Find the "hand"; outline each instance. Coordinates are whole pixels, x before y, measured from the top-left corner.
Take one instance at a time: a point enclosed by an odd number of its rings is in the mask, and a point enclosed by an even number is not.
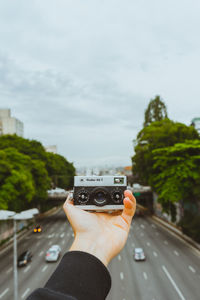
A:
[[[73,229],[75,236],[75,238],[70,250],[71,251],[77,250],[87,252],[96,256],[107,266],[110,260],[120,252],[125,245],[130,227],[131,222],[135,212],[136,206],[136,201],[134,197],[130,191],[126,190],[124,193],[124,208],[122,212],[116,212],[111,214],[107,213],[97,212],[88,212],[81,209],[73,205],[73,201],[69,196],[63,206],[66,215]]]

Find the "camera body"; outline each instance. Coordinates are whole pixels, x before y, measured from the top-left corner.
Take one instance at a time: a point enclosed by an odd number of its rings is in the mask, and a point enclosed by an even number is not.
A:
[[[73,191],[74,205],[75,205],[85,210],[104,211],[122,210],[124,206],[123,203],[124,196],[124,192],[127,188],[127,181],[126,176],[75,176],[74,179],[74,193]]]

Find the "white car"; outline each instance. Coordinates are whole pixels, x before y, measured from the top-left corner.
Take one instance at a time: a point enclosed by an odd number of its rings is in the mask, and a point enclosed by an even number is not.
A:
[[[48,250],[46,253],[45,260],[48,262],[55,262],[59,259],[61,251],[61,249],[59,245],[52,245]]]
[[[134,253],[134,257],[135,261],[144,261],[146,258],[144,254],[144,252],[142,248],[135,248]]]

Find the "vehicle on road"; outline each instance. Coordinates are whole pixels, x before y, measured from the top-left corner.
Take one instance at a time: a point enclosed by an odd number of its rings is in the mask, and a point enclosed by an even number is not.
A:
[[[33,231],[34,233],[38,233],[42,232],[42,229],[40,225],[38,225],[34,227]]]
[[[31,252],[32,251],[28,251],[28,250],[24,252],[18,257],[18,259],[17,263],[18,267],[26,266],[28,263],[29,262],[32,260],[32,256],[33,256]]]
[[[144,252],[142,248],[135,248],[134,251],[134,257],[135,261],[142,261],[146,260],[146,258],[144,254]]]
[[[46,253],[46,254],[45,258],[46,262],[56,262],[59,258],[61,253],[61,249],[59,245],[52,245],[48,250]]]

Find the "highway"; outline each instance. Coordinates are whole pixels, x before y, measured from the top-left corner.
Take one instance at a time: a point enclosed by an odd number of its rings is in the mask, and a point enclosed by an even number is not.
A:
[[[112,278],[112,287],[107,299],[110,300],[200,300],[200,257],[197,251],[159,225],[153,222],[151,218],[137,218],[133,220],[127,243],[122,252],[112,261],[108,267]],[[62,247],[62,255],[68,250],[73,240],[73,232],[62,210],[55,214],[42,220],[40,223],[43,229],[42,233],[35,234],[30,231],[22,237],[18,242],[18,255],[28,248],[33,254],[33,260],[26,267],[18,268],[19,299],[26,299],[29,294],[37,287],[42,287],[56,267],[58,263],[45,263],[45,253],[51,244],[58,244]],[[0,299],[9,300],[13,300],[13,251],[11,247],[0,252]],[[133,252],[135,247],[143,247],[146,257],[146,262],[135,262],[133,258]]]

